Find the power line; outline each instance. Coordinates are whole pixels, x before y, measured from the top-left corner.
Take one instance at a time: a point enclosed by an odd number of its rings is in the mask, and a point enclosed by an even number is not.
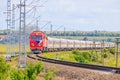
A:
[[[58,27],[55,31],[57,31],[61,28],[65,26],[62,25]]]
[[[33,5],[31,6],[32,8],[31,9],[27,11],[26,10],[26,14],[27,14],[33,10],[37,7],[43,7],[43,5],[37,6],[38,5]],[[20,17],[16,19],[14,20],[17,21],[21,18]],[[32,6],[33,6],[34,7],[32,7]]]
[[[34,21],[39,19],[41,16],[36,17],[34,20],[33,20],[29,22],[26,26],[28,26],[34,22]]]
[[[43,26],[40,28],[42,29],[47,25],[52,22],[49,22],[51,21],[48,22]]]
[[[35,8],[35,5],[34,7],[27,11],[26,14],[27,14]],[[17,21],[21,18],[20,17],[16,19],[14,20]]]
[[[33,16],[34,18],[36,13],[36,8],[35,8],[31,11],[30,11],[28,15],[25,16],[29,18]]]
[[[30,5],[36,1],[34,0],[32,0],[29,5]]]
[[[41,1],[39,0],[35,1],[37,2]]]

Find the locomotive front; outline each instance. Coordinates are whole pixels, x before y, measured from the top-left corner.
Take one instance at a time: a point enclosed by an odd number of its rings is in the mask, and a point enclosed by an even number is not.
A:
[[[30,48],[33,53],[41,53],[42,49],[43,50],[45,42],[44,44],[44,40],[45,36],[43,32],[39,31],[35,31],[31,33],[30,36]]]

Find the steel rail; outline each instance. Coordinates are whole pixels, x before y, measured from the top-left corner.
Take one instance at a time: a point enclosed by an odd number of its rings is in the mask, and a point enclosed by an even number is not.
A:
[[[118,68],[106,66],[97,65],[89,64],[78,63],[66,61],[57,60],[48,58],[45,58],[38,55],[36,55],[36,58],[29,55],[26,55],[30,58],[40,60],[46,62],[52,63],[65,65],[69,66],[78,67],[85,68],[89,69],[98,70],[109,72],[120,74],[120,68]]]

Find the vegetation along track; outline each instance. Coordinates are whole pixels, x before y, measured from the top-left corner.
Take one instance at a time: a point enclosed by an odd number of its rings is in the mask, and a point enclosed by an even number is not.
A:
[[[79,67],[90,69],[98,70],[110,72],[120,74],[120,68],[111,67],[105,66],[95,65],[89,64],[77,63],[65,61],[58,60],[46,58],[40,56],[36,54],[36,56],[34,53],[34,56],[28,55],[26,56],[32,59],[38,60],[42,61],[47,62],[58,64],[66,65],[70,66]]]

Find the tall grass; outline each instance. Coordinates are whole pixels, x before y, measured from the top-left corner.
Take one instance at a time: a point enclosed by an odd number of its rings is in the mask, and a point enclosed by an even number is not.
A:
[[[6,46],[8,45],[4,44],[0,44],[0,53],[6,53]],[[19,45],[15,44],[17,45],[12,46],[14,47],[14,52],[18,53],[19,51]],[[26,46],[26,51],[29,52],[30,52],[30,50],[29,46]]]
[[[89,50],[75,50],[71,51],[67,52],[68,51],[64,52],[51,52],[46,54],[42,54],[42,56],[49,58],[62,60],[67,61],[75,62],[84,63],[91,64],[102,65],[102,55],[101,51]],[[108,49],[104,49],[105,51],[105,52],[103,56],[104,58],[104,62],[105,66],[115,66],[116,62],[115,61],[115,50],[112,48]],[[119,57],[118,64],[120,68],[120,54]]]

